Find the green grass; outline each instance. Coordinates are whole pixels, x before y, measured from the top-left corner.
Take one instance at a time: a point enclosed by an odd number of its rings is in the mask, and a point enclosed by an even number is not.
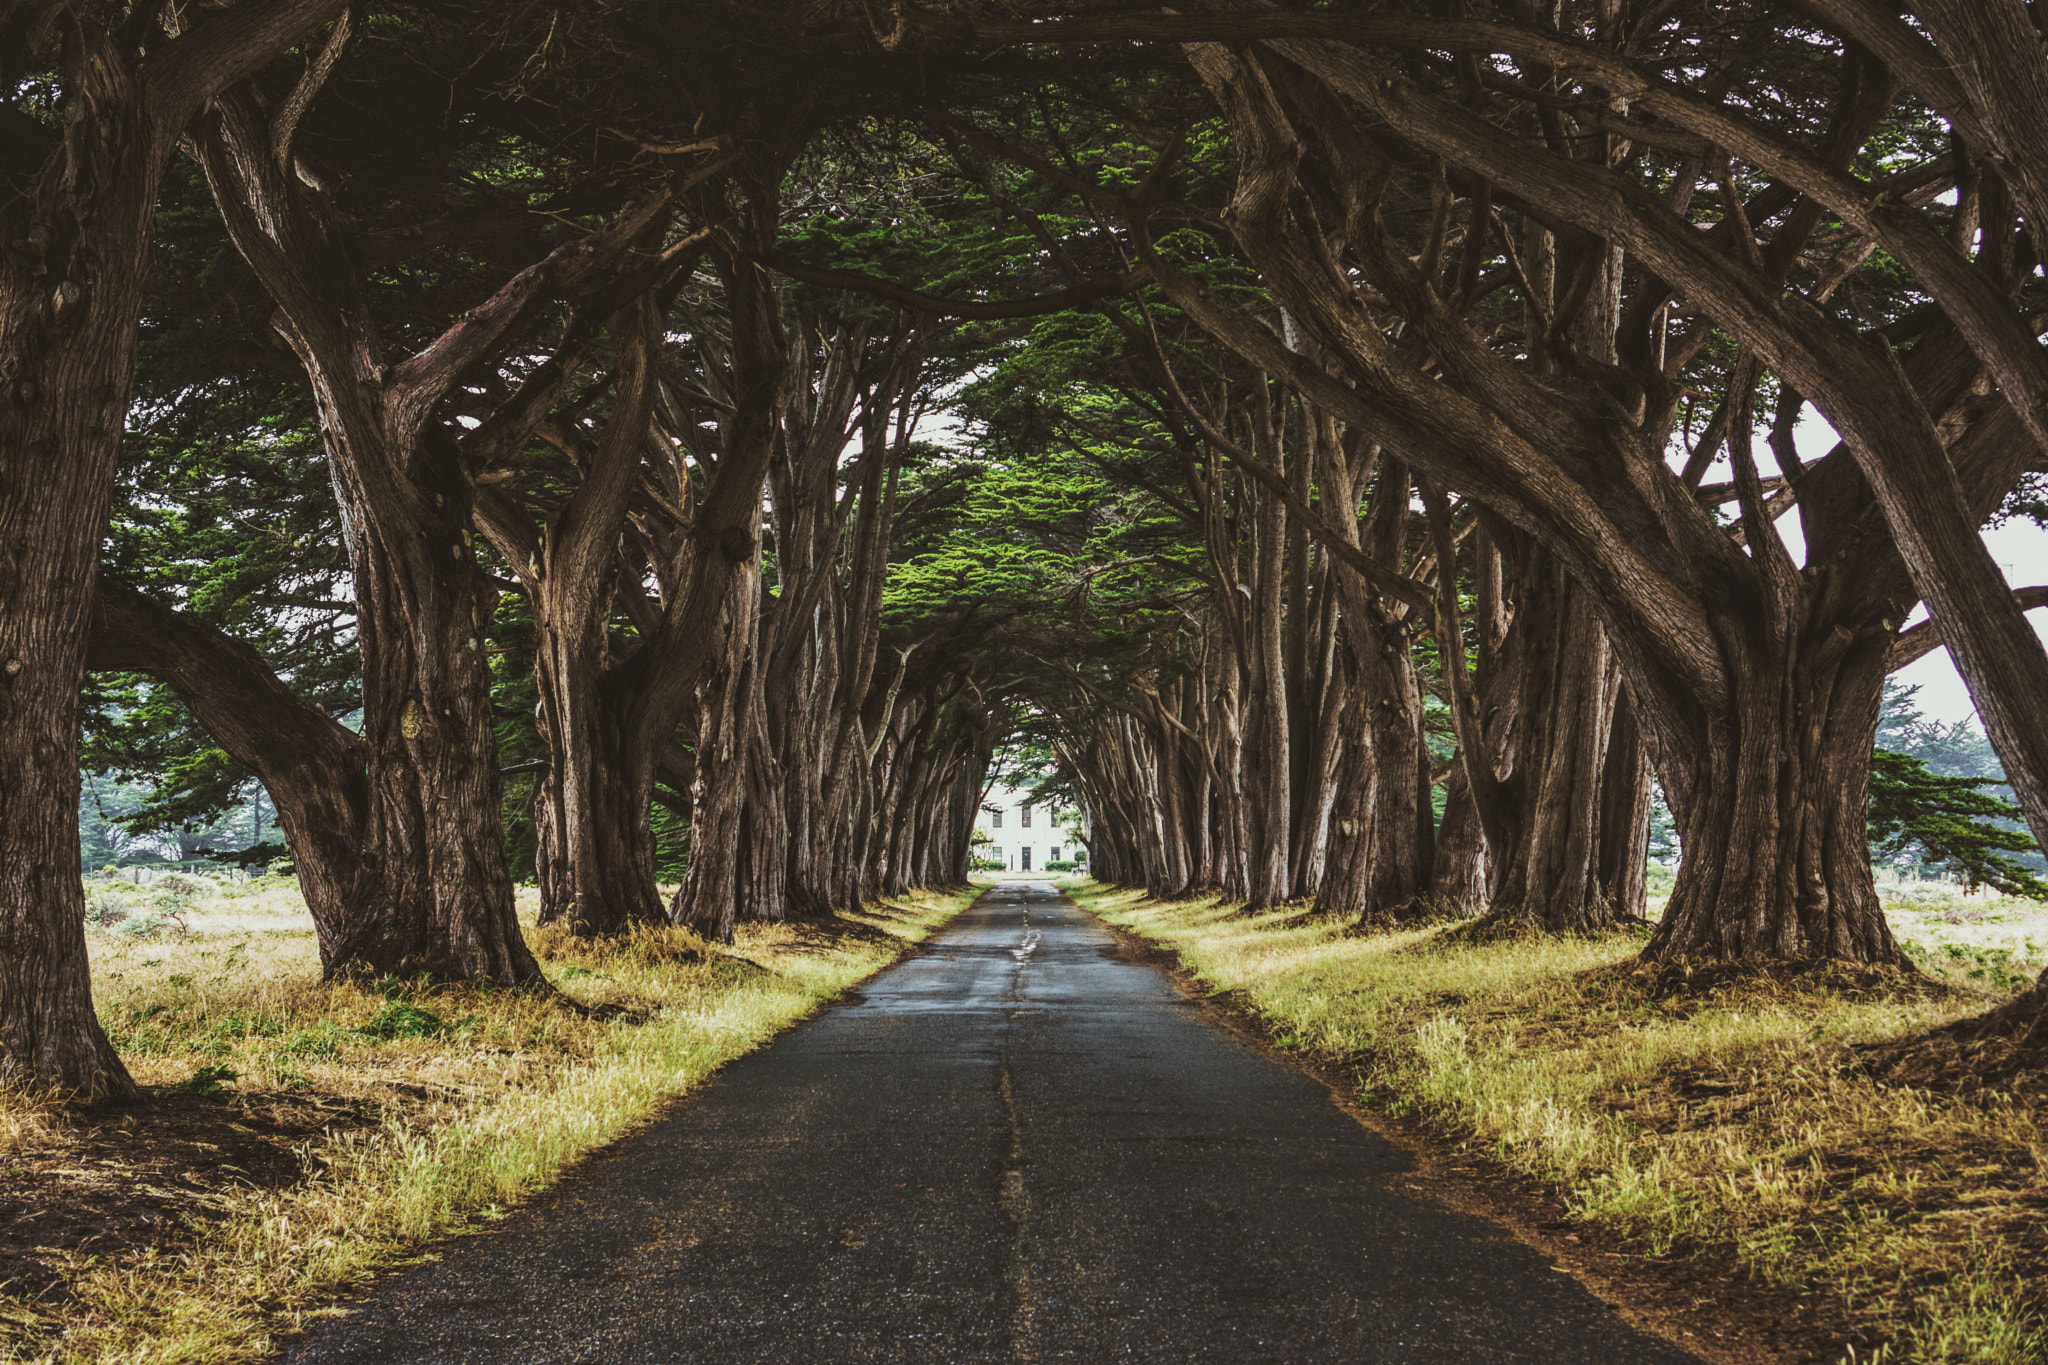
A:
[[[220,1362],[256,1359],[272,1349],[276,1331],[301,1324],[354,1283],[417,1254],[424,1243],[493,1217],[550,1183],[578,1157],[658,1115],[677,1096],[896,958],[966,906],[970,893],[912,895],[857,917],[879,935],[826,936],[787,926],[743,926],[731,952],[711,949],[681,930],[655,929],[597,946],[529,927],[529,939],[566,998],[490,990],[320,984],[311,933],[296,931],[168,938],[110,932],[93,936],[95,987],[105,1023],[141,1084],[183,1087],[232,1105],[251,1086],[374,1105],[382,1121],[328,1136],[312,1154],[320,1178],[278,1190],[241,1189],[193,1235],[169,1245],[105,1257],[75,1253],[63,1267],[67,1295],[33,1306],[0,1295],[0,1360],[15,1362]],[[64,1116],[18,1099],[0,1102],[0,1157],[62,1145]]]
[[[1195,976],[1256,1010],[1285,1044],[1356,1072],[1361,1100],[1389,1113],[1417,1116],[1517,1170],[1556,1184],[1576,1217],[1613,1230],[1655,1255],[1725,1246],[1771,1282],[1821,1286],[1890,1338],[1885,1360],[2035,1365],[2048,1357],[2048,1147],[2042,1095],[1947,1095],[1880,1085],[1861,1072],[1854,1049],[1983,1011],[1995,998],[1870,970],[1736,977],[1710,990],[1659,995],[1646,973],[1626,969],[1641,943],[1631,935],[1455,944],[1438,928],[1358,938],[1293,906],[1256,914],[1212,901],[1157,903],[1131,892],[1084,883],[1069,893],[1107,921],[1172,948]]]

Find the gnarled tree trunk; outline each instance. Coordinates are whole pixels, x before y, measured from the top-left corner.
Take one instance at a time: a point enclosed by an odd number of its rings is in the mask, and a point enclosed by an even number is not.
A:
[[[748,805],[757,792],[749,777],[759,692],[754,673],[759,569],[757,557],[732,576],[726,616],[720,627],[726,647],[716,672],[706,683],[700,703],[690,866],[668,910],[670,919],[718,941],[731,942],[750,880],[746,861]]]
[[[339,931],[339,972],[446,977],[514,985],[541,981],[540,969],[519,933],[503,844],[489,671],[482,643],[498,591],[475,554],[476,488],[466,464],[522,443],[546,413],[574,361],[560,354],[528,375],[486,423],[465,432],[443,407],[460,384],[519,344],[546,308],[646,287],[646,265],[629,254],[665,221],[672,191],[662,191],[627,206],[604,228],[568,242],[517,274],[416,353],[387,364],[345,216],[292,167],[293,112],[268,117],[248,91],[217,100],[197,141],[202,166],[231,238],[279,306],[279,328],[310,378],[322,418],[351,563],[364,682],[363,738],[370,794],[363,824],[363,866]],[[342,28],[312,70],[312,84],[330,67],[346,34]]]
[[[1601,879],[1607,753],[1615,694],[1607,639],[1587,602],[1556,561],[1540,548],[1516,536],[1516,605],[1505,653],[1511,656],[1509,685],[1517,690],[1507,751],[1510,770],[1501,793],[1503,840],[1491,848],[1491,912],[1558,932],[1588,932],[1608,927],[1618,915]]]
[[[1725,706],[1711,713],[1690,779],[1674,809],[1685,851],[1669,905],[1645,955],[1655,958],[1826,957],[1877,963],[1904,963],[1877,898],[1869,861],[1866,818],[1870,758],[1879,714],[1889,634],[1874,630],[1849,639],[1845,630],[1772,648],[1752,619],[1731,614],[1721,620],[1734,686]]]
[[[78,838],[78,714],[98,562],[129,398],[153,218],[164,169],[187,122],[211,96],[266,64],[343,6],[336,0],[273,0],[192,21],[182,36],[165,37],[152,5],[113,20],[66,5],[10,6],[0,13],[0,75],[10,91],[39,66],[56,73],[58,41],[66,46],[63,74],[53,82],[61,127],[10,109],[0,159],[0,1084],[38,1086],[91,1101],[131,1099],[136,1089],[98,1026],[91,1001]]]

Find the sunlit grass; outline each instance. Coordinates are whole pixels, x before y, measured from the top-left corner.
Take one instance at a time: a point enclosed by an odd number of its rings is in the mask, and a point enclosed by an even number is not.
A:
[[[2048,1357],[2048,1148],[2041,1096],[1937,1094],[1876,1084],[1856,1065],[1855,1045],[1893,1039],[1984,1010],[1995,997],[1852,972],[1791,981],[1759,975],[1704,992],[1657,996],[1641,975],[1615,970],[1641,947],[1633,935],[1455,944],[1438,928],[1360,938],[1291,906],[1256,914],[1211,901],[1157,903],[1135,892],[1083,885],[1070,892],[1102,918],[1173,948],[1191,972],[1265,1017],[1282,1042],[1355,1069],[1368,1104],[1428,1119],[1515,1169],[1559,1184],[1577,1216],[1616,1229],[1658,1255],[1721,1244],[1775,1282],[1824,1285],[1893,1339],[1887,1360],[2035,1365]]]
[[[75,1255],[65,1268],[70,1298],[55,1308],[0,1304],[0,1361],[155,1362],[252,1360],[271,1349],[275,1331],[297,1325],[348,1285],[414,1254],[422,1243],[496,1214],[556,1178],[569,1162],[655,1116],[674,1097],[894,959],[966,905],[971,893],[905,896],[857,917],[875,935],[830,937],[791,926],[743,926],[730,950],[712,950],[682,930],[652,929],[611,944],[585,945],[553,931],[527,932],[562,997],[469,988],[420,989],[395,982],[323,986],[310,931],[93,936],[95,990],[104,1021],[140,1083],[179,1084],[210,1073],[223,1078],[225,1103],[252,1087],[375,1103],[384,1119],[315,1144],[320,1178],[282,1191],[243,1191],[205,1229],[168,1247],[105,1259]],[[39,1105],[0,1099],[0,1150],[51,1141],[62,1119]]]

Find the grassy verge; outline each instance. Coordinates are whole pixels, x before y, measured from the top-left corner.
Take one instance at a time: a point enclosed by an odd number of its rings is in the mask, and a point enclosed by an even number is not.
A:
[[[529,937],[564,997],[399,984],[323,986],[303,908],[272,894],[268,906],[200,896],[199,904],[113,915],[93,938],[95,987],[104,1022],[154,1103],[145,1111],[82,1122],[22,1100],[0,1100],[0,1205],[26,1207],[47,1228],[85,1227],[89,1234],[38,1247],[13,1245],[12,1282],[0,1286],[0,1361],[245,1361],[356,1282],[416,1255],[425,1242],[492,1217],[554,1179],[579,1156],[651,1118],[683,1091],[889,963],[965,906],[971,894],[919,895],[869,909],[843,934],[789,926],[747,926],[730,950],[712,949],[679,930],[653,930],[597,947],[529,927]]]
[[[1641,944],[1632,936],[1458,944],[1437,928],[1361,938],[1295,907],[1254,914],[1211,901],[1159,903],[1122,889],[1080,884],[1069,893],[1104,920],[1173,949],[1189,972],[1263,1016],[1280,1043],[1357,1073],[1363,1103],[1411,1116],[1564,1193],[1572,1214],[1657,1257],[1730,1250],[1761,1279],[1833,1295],[1884,1344],[1881,1360],[2036,1365],[2048,1357],[2048,1095],[2033,1092],[1950,1094],[1880,1085],[1859,1067],[1857,1049],[1983,1011],[1997,997],[1891,973],[1829,969],[1803,975],[1732,975],[1713,987],[1674,992],[1626,965]],[[1892,916],[1923,961],[1967,981],[1985,960],[1940,946],[1953,921],[1920,908]]]

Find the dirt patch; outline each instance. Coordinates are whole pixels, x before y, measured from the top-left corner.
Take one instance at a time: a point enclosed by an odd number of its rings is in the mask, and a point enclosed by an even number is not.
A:
[[[1278,1045],[1280,1037],[1237,991],[1212,991],[1183,967],[1174,951],[1097,919],[1115,939],[1123,959],[1159,970],[1214,1023],[1326,1086],[1335,1102],[1363,1126],[1408,1151],[1414,1168],[1389,1178],[1410,1193],[1446,1208],[1490,1219],[1553,1260],[1640,1329],[1655,1333],[1717,1365],[1776,1365],[1780,1362],[1839,1361],[1853,1348],[1858,1358],[1868,1358],[1883,1338],[1857,1322],[1845,1303],[1821,1291],[1802,1292],[1760,1280],[1739,1260],[1732,1246],[1682,1243],[1658,1257],[1641,1242],[1570,1217],[1563,1189],[1519,1174],[1463,1146],[1458,1135],[1421,1118],[1399,1117],[1361,1107],[1355,1097],[1366,1087],[1372,1058],[1329,1059]]]
[[[70,1116],[36,1142],[0,1156],[0,1293],[36,1309],[53,1308],[62,1296],[66,1263],[81,1255],[112,1256],[174,1242],[219,1214],[229,1193],[237,1188],[282,1189],[308,1178],[306,1145],[324,1132],[359,1128],[377,1121],[383,1111],[373,1104],[312,1097],[296,1092],[240,1092],[227,1099],[208,1098],[177,1087],[146,1087],[144,1105]]]
[[[1853,963],[1822,959],[1648,962],[1633,959],[1579,973],[1578,982],[1588,995],[1661,1002],[1667,1011],[1689,1014],[1705,1008],[1746,1007],[1802,999],[1852,1001],[1950,998],[1959,990],[1908,967]]]

